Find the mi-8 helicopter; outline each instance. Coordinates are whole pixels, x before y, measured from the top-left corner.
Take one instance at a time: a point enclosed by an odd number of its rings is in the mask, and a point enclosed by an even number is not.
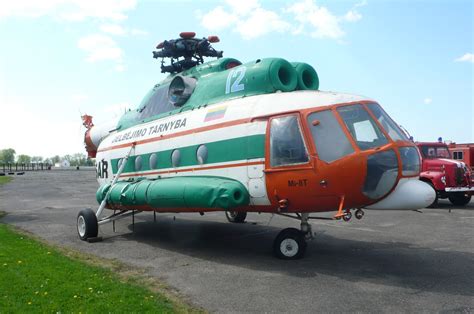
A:
[[[198,38],[191,32],[185,32],[177,39],[161,42],[153,53],[155,58],[162,58],[161,70],[170,75],[150,90],[136,110],[126,112],[114,126],[95,127],[89,116],[84,116],[86,149],[91,157],[96,157],[97,177],[100,187],[97,192],[98,210],[85,209],[79,212],[77,220],[78,235],[84,241],[98,236],[98,226],[124,217],[135,211],[174,212],[192,212],[225,211],[229,222],[244,222],[248,212],[273,213],[301,220],[301,229],[288,228],[281,231],[273,242],[275,256],[284,259],[295,259],[304,256],[307,241],[313,236],[309,220],[318,218],[313,214],[334,211],[333,219],[351,220],[352,212],[360,220],[364,214],[363,208],[385,210],[413,210],[428,206],[435,198],[433,188],[419,180],[420,156],[415,145],[376,101],[362,96],[320,91],[318,75],[311,65],[300,62],[289,62],[280,58],[263,58],[243,64],[235,58],[222,58],[222,51],[217,51],[210,45],[219,41],[218,37]],[[103,209],[113,210],[114,214],[102,217]],[[204,57],[217,57],[215,61],[204,62]],[[165,58],[170,58],[170,64],[165,65]]]

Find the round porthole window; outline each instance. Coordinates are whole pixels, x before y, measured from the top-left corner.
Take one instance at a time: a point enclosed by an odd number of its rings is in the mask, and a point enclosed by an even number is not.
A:
[[[201,165],[206,163],[207,162],[208,154],[208,150],[206,146],[204,145],[200,145],[197,150],[196,153],[196,158],[199,164]]]
[[[140,171],[142,168],[142,158],[141,156],[137,156],[135,159],[135,171]]]
[[[180,152],[180,151],[176,149],[176,150],[173,151],[171,156],[172,166],[174,167],[178,167],[180,163],[180,157],[181,159]]]
[[[150,155],[149,160],[149,165],[150,169],[156,169],[157,167],[157,162],[158,160],[157,155],[158,154],[154,153]]]

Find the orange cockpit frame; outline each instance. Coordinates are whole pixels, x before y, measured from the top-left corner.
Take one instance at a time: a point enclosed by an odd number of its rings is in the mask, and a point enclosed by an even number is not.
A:
[[[337,209],[358,208],[373,204],[393,191],[401,177],[419,176],[419,153],[415,146],[378,104],[372,101],[358,101],[283,113],[269,117],[267,127],[265,168],[267,192],[273,206],[279,207],[282,212],[305,212],[332,211]],[[275,142],[280,124],[285,124],[286,136],[298,147],[290,149],[282,156],[290,155],[289,160],[296,161],[285,164],[275,162]],[[373,132],[374,142],[359,141],[356,126],[366,138],[369,131]],[[299,128],[301,134],[302,146],[297,137],[292,135]],[[307,159],[298,155],[302,149],[306,150]],[[335,157],[338,151],[342,153]],[[337,140],[331,141],[332,136]]]

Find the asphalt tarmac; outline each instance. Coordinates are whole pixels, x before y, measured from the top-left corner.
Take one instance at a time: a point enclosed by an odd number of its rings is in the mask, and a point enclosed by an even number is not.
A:
[[[454,207],[444,200],[438,209],[424,209],[420,211],[367,211],[363,220],[339,221],[312,221],[313,230],[317,233],[316,239],[308,243],[307,253],[304,259],[295,261],[283,261],[272,257],[272,241],[281,229],[288,227],[299,227],[299,221],[266,214],[249,214],[245,224],[229,224],[222,212],[207,214],[157,214],[157,222],[153,222],[153,213],[142,213],[135,216],[134,232],[131,217],[117,222],[115,234],[111,224],[101,226],[100,235],[104,238],[104,242],[90,243],[80,241],[77,236],[76,217],[79,210],[86,207],[98,208],[95,198],[97,186],[94,171],[54,171],[33,172],[17,177],[10,183],[0,188],[0,209],[9,213],[2,221],[18,226],[56,244],[103,257],[115,259],[143,269],[150,275],[165,281],[193,303],[212,312],[374,312],[378,313],[415,312],[474,313],[474,201],[463,209]]]

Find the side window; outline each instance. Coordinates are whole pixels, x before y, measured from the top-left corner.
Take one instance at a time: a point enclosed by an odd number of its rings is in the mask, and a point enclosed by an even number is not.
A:
[[[308,154],[303,139],[297,116],[291,116],[279,117],[271,120],[270,133],[270,163],[272,167],[299,164],[308,162]]]
[[[454,152],[453,153],[453,159],[459,160],[463,160],[463,152],[461,151],[456,151]]]
[[[144,119],[166,112],[176,109],[176,107],[169,101],[168,96],[169,84],[165,84],[165,85],[157,87],[156,89],[150,97],[147,102],[142,108],[142,110],[139,114],[139,118],[140,120]]]
[[[334,115],[329,109],[324,111],[316,112],[309,115],[307,119],[319,158],[324,161],[329,162],[339,159],[354,152],[354,150],[349,140],[343,131],[341,126]]]

